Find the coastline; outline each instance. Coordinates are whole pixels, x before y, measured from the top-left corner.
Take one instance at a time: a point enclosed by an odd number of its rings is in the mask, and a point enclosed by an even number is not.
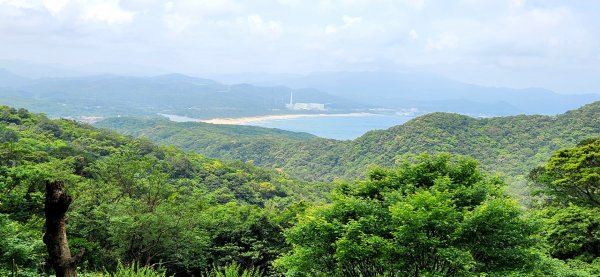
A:
[[[358,112],[356,113],[332,114],[289,114],[275,115],[255,116],[251,117],[231,118],[217,118],[206,120],[198,120],[198,122],[209,123],[213,124],[236,125],[242,125],[255,122],[274,120],[289,119],[301,118],[312,117],[337,117],[360,116],[364,116],[375,115],[372,113]]]

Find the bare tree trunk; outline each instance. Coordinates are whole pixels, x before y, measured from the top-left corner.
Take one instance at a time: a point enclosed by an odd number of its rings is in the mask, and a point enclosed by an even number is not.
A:
[[[44,235],[43,240],[46,245],[51,263],[55,271],[57,277],[77,277],[76,267],[83,254],[82,248],[77,255],[72,258],[66,234],[66,213],[73,199],[64,191],[64,184],[61,182],[46,182],[45,212],[46,222],[46,231]]]

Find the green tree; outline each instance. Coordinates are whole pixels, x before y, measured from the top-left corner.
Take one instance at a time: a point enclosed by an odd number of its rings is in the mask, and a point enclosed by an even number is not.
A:
[[[548,245],[549,252],[553,257],[566,261],[571,268],[583,270],[594,276],[600,276],[600,139],[588,139],[579,143],[576,147],[563,149],[556,152],[544,167],[537,168],[530,173],[530,177],[536,190],[535,192],[542,200],[536,212],[539,217],[543,219],[544,225],[542,234]]]
[[[312,208],[299,218],[296,224],[286,231],[286,238],[293,247],[292,251],[276,261],[277,266],[292,276],[322,275],[327,276],[373,276],[380,275],[403,276],[428,276],[486,274],[507,274],[513,272],[526,272],[532,270],[539,242],[534,237],[539,225],[524,217],[520,207],[503,193],[501,180],[481,173],[475,160],[442,154],[435,156],[421,155],[414,164],[405,163],[395,170],[373,169],[368,180],[351,184],[340,184],[333,194],[331,204]]]
[[[600,207],[600,139],[583,140],[577,147],[561,149],[553,155],[544,167],[536,169],[530,174],[530,178],[534,181],[542,194],[549,197],[548,200],[552,202],[556,205],[568,206],[570,204]]]
[[[0,125],[0,149],[1,151],[0,156],[2,159],[2,164],[8,165],[15,166],[17,162],[17,152],[19,152],[15,150],[15,143],[19,140],[19,136],[17,132],[9,128],[4,127]]]
[[[0,214],[0,275],[9,277],[12,272],[20,272],[19,276],[37,276],[36,270],[45,257],[45,250],[44,245],[41,239],[42,235],[40,225],[42,221],[38,219],[32,221],[28,224],[22,224],[16,221],[11,220],[6,214]]]
[[[600,256],[600,208],[590,208],[571,205],[567,207],[558,209],[554,208],[547,208],[542,210],[541,214],[545,220],[545,224],[546,228],[543,229],[543,234],[548,241],[551,255],[564,260],[573,259],[577,259],[589,262]]]

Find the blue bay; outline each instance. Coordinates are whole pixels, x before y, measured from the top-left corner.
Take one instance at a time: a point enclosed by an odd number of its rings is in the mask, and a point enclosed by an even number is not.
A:
[[[345,140],[354,139],[371,130],[382,129],[386,129],[396,125],[400,125],[413,118],[409,116],[385,115],[372,114],[374,115],[353,116],[317,117],[309,117],[286,119],[267,120],[251,122],[243,125],[249,125],[270,128],[275,128],[298,132],[307,132],[321,137],[334,139]]]

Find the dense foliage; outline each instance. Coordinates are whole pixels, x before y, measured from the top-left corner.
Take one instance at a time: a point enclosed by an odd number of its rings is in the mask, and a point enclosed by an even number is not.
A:
[[[474,160],[463,158],[452,159],[448,154],[433,157],[421,156],[415,164],[404,163],[395,170],[372,169],[368,180],[351,184],[343,184],[336,189],[331,204],[311,209],[285,235],[294,246],[292,252],[278,261],[278,265],[287,269],[289,275],[358,276],[463,276],[473,274],[494,274],[501,276],[516,272],[532,272],[535,267],[537,244],[534,235],[540,227],[525,217],[517,203],[503,194],[500,179],[486,176],[480,172]]]
[[[264,165],[272,154],[267,152],[276,147],[283,149],[293,143],[311,140],[321,141],[321,138],[305,133],[299,133],[275,129],[250,126],[226,125],[220,125],[196,122],[188,122],[176,123],[164,118],[152,118],[148,119],[140,118],[122,117],[120,118],[110,118],[96,124],[97,127],[111,128],[132,136],[150,138],[166,145],[174,145],[189,150],[193,149],[206,155],[228,160],[239,160],[236,155],[243,155],[246,161],[252,161],[257,164]]]
[[[202,272],[215,266],[238,263],[245,268],[255,267],[266,270],[286,245],[281,231],[303,204],[293,204],[300,201],[318,202],[323,192],[319,192],[321,186],[292,181],[283,174],[261,169],[245,163],[225,163],[193,154],[185,154],[172,148],[158,147],[146,141],[129,139],[112,132],[98,129],[66,120],[50,120],[42,115],[31,114],[24,110],[0,107],[0,275],[5,275],[14,268],[35,275],[50,268],[45,262],[45,248],[42,242],[44,182],[48,180],[60,180],[66,183],[74,200],[70,210],[67,230],[72,249],[86,249],[82,269],[95,271],[114,268],[118,261],[135,262],[141,265],[160,265],[171,273]]]
[[[543,193],[549,196],[549,201],[556,205],[564,205],[573,204],[592,207],[600,207],[600,140],[596,139],[590,139],[581,142],[577,147],[562,149],[553,155],[546,165],[536,170],[532,171],[530,177],[534,179]]]
[[[537,214],[544,219],[546,227],[542,233],[548,244],[550,254],[554,257],[569,261],[574,266],[585,268],[594,275],[600,275],[600,205],[598,201],[600,197],[600,139],[589,139],[581,142],[577,147],[562,149],[554,154],[545,166],[536,169],[531,172],[530,177],[534,182],[535,189],[540,198]]]

